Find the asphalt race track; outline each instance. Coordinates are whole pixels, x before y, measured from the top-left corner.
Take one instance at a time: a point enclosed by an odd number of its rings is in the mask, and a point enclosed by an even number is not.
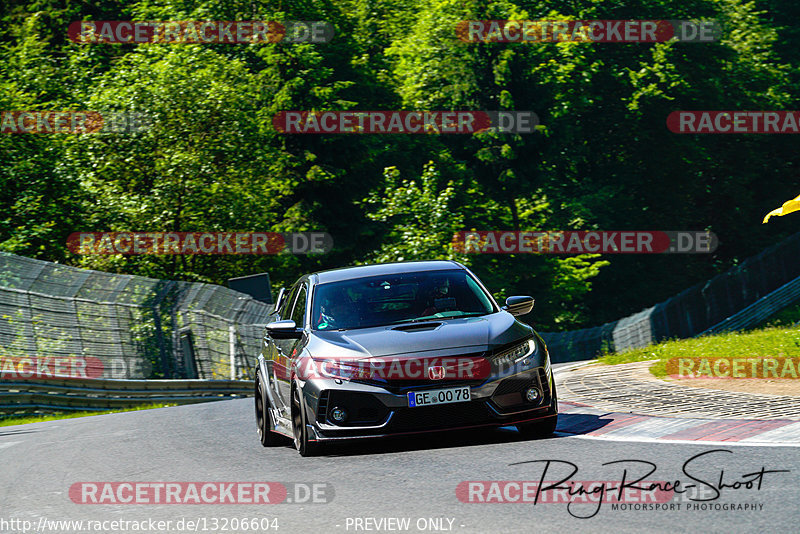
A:
[[[325,457],[303,458],[289,445],[265,450],[258,441],[254,423],[252,398],[0,428],[0,532],[78,532],[51,522],[67,520],[122,521],[172,520],[163,532],[256,532],[269,531],[288,532],[531,532],[550,527],[565,528],[564,532],[797,532],[800,444],[773,446],[733,443],[636,440],[635,436],[619,441],[608,435],[603,439],[560,432],[555,438],[521,441],[514,430],[428,435],[336,447]],[[565,478],[574,465],[578,470],[570,480],[619,482],[647,472],[645,461],[654,463],[656,471],[644,480],[694,482],[682,469],[699,481],[694,488],[655,509],[652,500],[638,505],[632,500],[625,511],[609,502],[547,502],[473,503],[460,501],[455,489],[464,481],[555,481]],[[77,504],[69,489],[79,482],[280,482],[290,490],[279,504]],[[270,529],[231,528],[233,519],[278,519],[258,523]],[[307,490],[316,484],[319,490],[316,504]],[[790,472],[756,474],[764,469]],[[519,492],[508,490],[509,498],[519,498]],[[482,486],[489,497],[491,485],[487,482]],[[621,459],[629,462],[603,465]],[[198,522],[186,529],[186,521]]]

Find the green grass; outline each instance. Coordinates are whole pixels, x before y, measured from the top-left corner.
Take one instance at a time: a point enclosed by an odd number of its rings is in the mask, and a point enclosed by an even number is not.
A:
[[[599,358],[599,362],[609,365],[659,359],[650,369],[652,374],[658,377],[666,377],[666,362],[671,358],[712,357],[721,358],[800,357],[800,327],[772,326],[765,328],[742,332],[728,333],[681,340],[672,340],[621,353],[607,354]]]
[[[57,412],[45,414],[28,416],[0,416],[0,427],[18,425],[57,420],[109,414],[143,410],[175,406],[177,404],[150,404],[132,408],[106,411],[68,412]]]
[[[761,323],[755,326],[755,328],[763,328],[773,326],[783,326],[788,327],[800,323],[800,304],[796,304],[787,307],[773,315]]]

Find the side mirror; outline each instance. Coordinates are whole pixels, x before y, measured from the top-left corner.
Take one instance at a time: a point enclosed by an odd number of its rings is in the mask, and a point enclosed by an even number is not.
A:
[[[514,316],[521,316],[530,313],[534,305],[534,299],[529,296],[511,296],[506,299],[506,305],[502,308]]]
[[[302,330],[298,328],[293,320],[280,320],[267,324],[265,328],[268,335],[274,339],[299,339],[302,335]]]

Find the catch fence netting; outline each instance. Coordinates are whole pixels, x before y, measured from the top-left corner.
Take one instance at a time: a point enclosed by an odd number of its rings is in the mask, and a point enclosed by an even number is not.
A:
[[[800,299],[800,233],[797,233],[706,282],[694,286],[667,300],[628,317],[593,328],[559,333],[542,333],[554,361],[561,362],[594,358],[603,351],[618,352],[642,347],[671,338],[688,338],[703,334],[743,329],[756,325],[772,314]]]
[[[22,367],[48,373],[60,362],[61,369],[90,377],[131,379],[150,378],[252,379],[255,359],[260,349],[263,325],[268,319],[272,306],[225,287],[209,284],[162,280],[81,269],[0,252],[0,371],[19,369],[21,359],[32,359]],[[557,333],[542,333],[555,363],[594,358],[603,351],[619,352],[674,338],[686,338],[708,333],[748,328],[800,298],[800,232],[724,273],[631,316],[593,328]]]
[[[252,379],[254,363],[260,348],[261,324],[266,321],[272,306],[238,292],[218,285],[162,280],[81,269],[0,252],[0,371],[13,369],[46,376],[57,366],[63,372],[73,372],[90,377],[127,379],[150,378]]]

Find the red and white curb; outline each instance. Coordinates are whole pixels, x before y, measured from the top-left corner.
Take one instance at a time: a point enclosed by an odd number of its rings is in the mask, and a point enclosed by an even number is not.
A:
[[[793,420],[766,420],[677,418],[642,415],[632,413],[610,412],[578,403],[560,401],[557,433],[569,436],[617,441],[641,441],[707,444],[788,446],[800,447],[800,422]]]

